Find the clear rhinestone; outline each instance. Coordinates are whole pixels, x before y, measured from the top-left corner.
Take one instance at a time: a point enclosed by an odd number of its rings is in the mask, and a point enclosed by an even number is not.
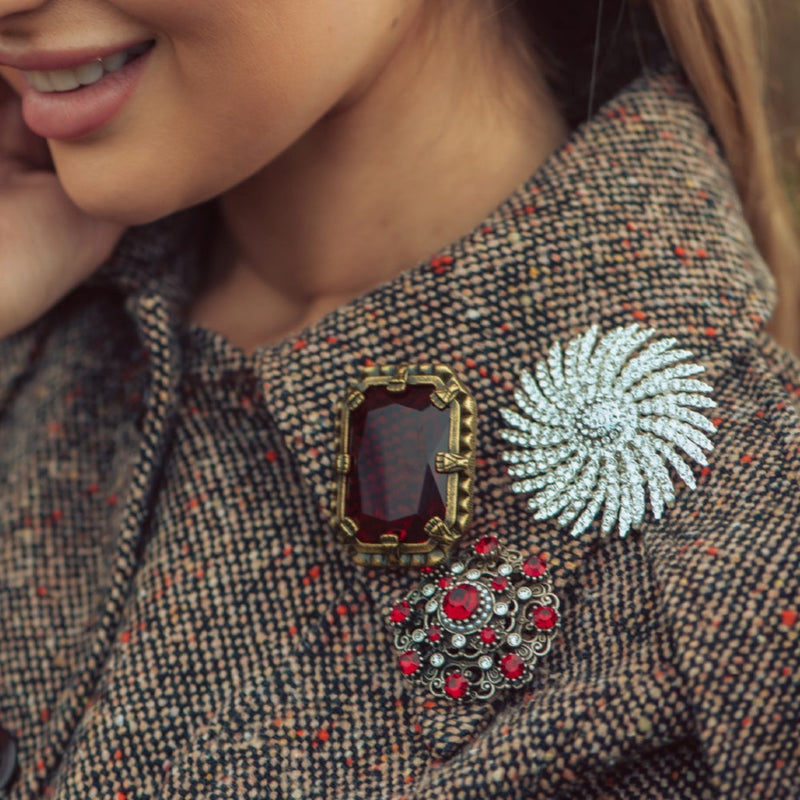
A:
[[[412,634],[412,640],[416,642],[420,642],[424,640],[426,635],[424,631],[420,629],[416,629]]]
[[[528,587],[521,587],[517,592],[518,598],[522,600],[528,600],[532,595],[532,590]]]
[[[500,616],[504,616],[508,613],[509,609],[508,604],[502,602],[495,605],[494,609],[494,613]]]
[[[514,647],[518,647],[521,643],[521,637],[518,633],[513,633],[508,636],[507,642],[508,641],[509,646]]]
[[[478,661],[478,666],[483,670],[487,670],[491,668],[493,664],[493,659],[489,656],[482,656]]]
[[[463,648],[466,644],[466,637],[461,634],[455,634],[452,638],[452,643],[453,647],[458,648]]]
[[[436,600],[430,600],[425,606],[426,612],[430,614],[435,612],[438,608],[438,604]]]
[[[429,597],[433,595],[436,591],[436,587],[432,584],[426,584],[422,589],[422,593],[424,597]]]
[[[508,564],[503,564],[499,565],[498,571],[499,575],[504,576],[509,576],[512,572],[512,567]]]
[[[440,667],[444,664],[445,658],[441,653],[434,653],[430,658],[430,662],[432,666],[436,667]]]
[[[473,569],[466,573],[466,578],[470,580],[478,580],[481,574],[479,570],[475,570]]]
[[[452,565],[450,572],[454,575],[458,575],[463,572],[465,568],[463,564],[457,562]]]

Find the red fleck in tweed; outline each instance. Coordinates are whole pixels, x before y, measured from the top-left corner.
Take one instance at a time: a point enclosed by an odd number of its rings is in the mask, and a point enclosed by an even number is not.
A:
[[[338,311],[302,334],[247,358],[215,334],[182,326],[179,313],[190,292],[200,225],[196,212],[131,233],[110,265],[35,326],[0,346],[0,724],[20,734],[21,774],[10,796],[21,798],[318,798],[323,800],[466,798],[791,798],[798,787],[798,521],[800,515],[797,363],[772,344],[762,329],[774,302],[772,285],[742,221],[730,179],[695,101],[676,77],[666,73],[635,84],[584,127],[488,220],[433,259]],[[530,686],[491,705],[439,702],[406,684],[396,665],[386,613],[417,579],[412,573],[368,573],[349,564],[328,528],[336,401],[364,364],[423,361],[452,363],[472,389],[481,410],[474,525],[467,546],[495,534],[517,549],[545,554],[562,601],[560,634]],[[593,322],[606,329],[639,319],[680,340],[705,367],[719,405],[712,465],[695,492],[680,489],[674,508],[626,539],[599,536],[596,525],[575,541],[550,522],[536,523],[508,486],[496,433],[519,371]]]

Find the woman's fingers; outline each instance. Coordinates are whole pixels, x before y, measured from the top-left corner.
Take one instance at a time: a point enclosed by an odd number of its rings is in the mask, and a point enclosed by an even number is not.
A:
[[[69,199],[52,169],[46,142],[33,134],[24,124],[17,95],[4,81],[0,79],[0,338],[11,334],[31,323],[95,270],[107,259],[124,231],[123,226],[93,218],[83,212]]]

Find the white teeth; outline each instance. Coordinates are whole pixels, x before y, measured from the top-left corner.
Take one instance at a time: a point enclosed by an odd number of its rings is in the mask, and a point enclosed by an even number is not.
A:
[[[127,52],[119,52],[121,53],[116,53],[101,60],[102,66],[107,72],[114,72],[121,68],[127,62]]]
[[[83,65],[75,69],[75,75],[81,85],[90,85],[100,80],[104,74],[104,64],[98,60],[89,64]]]
[[[47,72],[36,71],[38,72],[27,72],[26,75],[28,80],[34,88],[41,92],[53,91],[54,88]]]
[[[69,91],[80,87],[80,81],[78,80],[76,70],[58,70],[48,72],[48,76],[55,92]]]
[[[128,50],[115,53],[107,57],[70,69],[47,71],[29,71],[24,73],[32,87],[40,92],[63,92],[75,90],[82,86],[88,86],[98,82],[106,75],[119,70],[135,57],[147,51],[151,47],[149,43],[133,47]]]

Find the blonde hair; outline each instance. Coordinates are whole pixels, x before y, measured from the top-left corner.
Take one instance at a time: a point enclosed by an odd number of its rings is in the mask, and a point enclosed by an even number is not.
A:
[[[731,167],[746,217],[756,242],[779,286],[779,303],[769,331],[782,344],[800,355],[800,248],[792,214],[778,174],[766,113],[765,40],[760,0],[563,0],[553,3],[530,0],[503,1],[498,7],[513,23],[509,30],[525,31],[526,48],[539,54],[554,93],[562,102],[566,118],[575,125],[647,66],[656,62],[669,50],[680,63],[703,103]]]
[[[779,179],[765,108],[765,48],[757,33],[763,29],[759,5],[753,0],[650,0],[653,10],[670,45],[706,108],[734,175],[746,217],[762,254],[773,272],[780,290],[777,311],[771,323],[771,331],[779,342],[800,354],[800,250],[788,202]]]

